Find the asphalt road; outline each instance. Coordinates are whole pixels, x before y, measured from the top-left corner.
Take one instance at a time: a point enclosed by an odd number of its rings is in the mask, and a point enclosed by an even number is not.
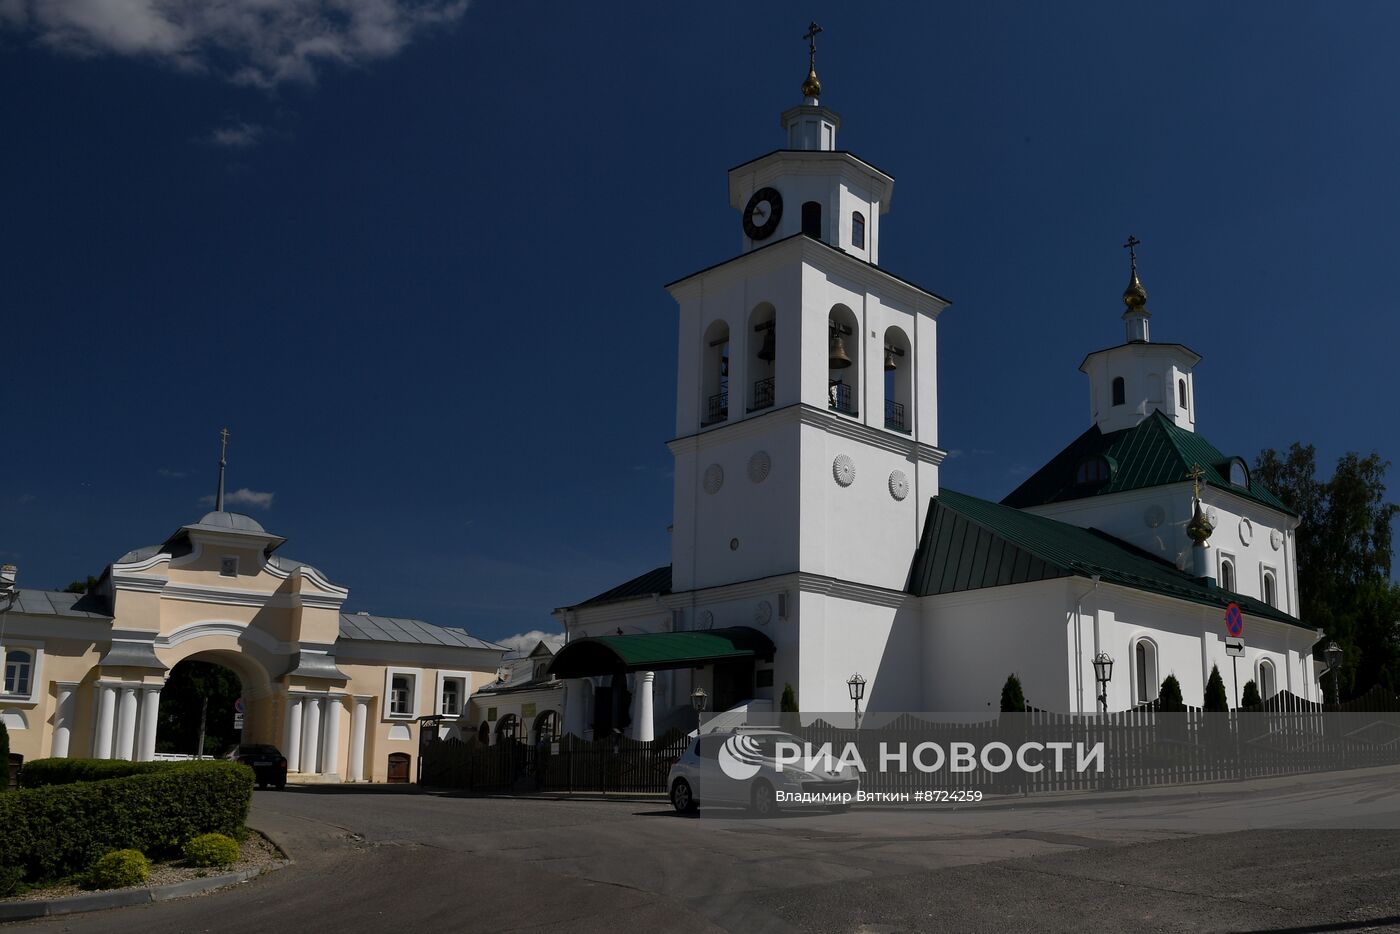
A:
[[[696,819],[674,817],[661,802],[501,799],[438,796],[385,786],[257,792],[251,821],[289,850],[296,864],[220,894],[22,925],[16,929],[143,934],[215,931],[379,932],[510,931],[774,931],[1333,931],[1400,930],[1400,770],[1277,781],[928,810],[882,809],[754,821],[734,815]]]

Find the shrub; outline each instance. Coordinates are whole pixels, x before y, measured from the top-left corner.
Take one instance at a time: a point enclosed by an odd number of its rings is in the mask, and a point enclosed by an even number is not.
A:
[[[178,849],[187,839],[213,831],[237,836],[246,821],[254,780],[251,768],[228,760],[172,763],[159,770],[120,778],[20,790],[0,797],[0,866],[21,867],[27,880],[35,883],[77,874],[87,870],[98,857],[111,850],[129,848],[149,852]]]
[[[1242,692],[1241,707],[1246,708],[1259,707],[1262,703],[1262,699],[1260,695],[1255,680],[1248,680],[1245,685]]]
[[[194,866],[203,867],[219,867],[228,866],[238,861],[240,854],[239,843],[231,837],[221,833],[214,832],[199,835],[186,842],[183,850],[185,858]]]
[[[780,703],[780,711],[783,713],[797,713],[799,710],[794,690],[790,683],[785,683]]]
[[[1009,675],[1001,691],[1000,708],[1001,712],[1025,712],[1026,704],[1021,684],[1018,677],[1014,673]]]
[[[0,866],[0,899],[15,894],[23,879],[23,872],[20,867],[6,866]]]
[[[110,852],[99,858],[93,865],[88,874],[89,885],[102,889],[111,889],[139,885],[145,882],[149,875],[149,861],[140,851],[132,849],[122,849]]]
[[[1213,665],[1206,687],[1204,697],[1204,709],[1209,712],[1226,712],[1228,708],[1228,702],[1222,677],[1219,672],[1218,666]]]
[[[1167,712],[1185,712],[1185,707],[1179,681],[1174,675],[1168,675],[1161,685],[1159,694],[1160,710]]]
[[[0,721],[0,765],[8,770],[9,743],[8,730],[4,723]],[[5,771],[3,781],[0,781],[0,790],[7,786],[8,782],[8,771]]]
[[[120,760],[50,758],[34,760],[25,764],[20,775],[20,784],[23,789],[104,780],[167,770],[178,764],[171,762],[135,762]]]

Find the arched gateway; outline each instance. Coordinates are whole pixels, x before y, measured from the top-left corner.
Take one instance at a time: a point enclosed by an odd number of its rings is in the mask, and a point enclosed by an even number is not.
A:
[[[162,689],[171,669],[184,659],[214,662],[235,671],[243,687],[243,742],[275,744],[287,758],[294,780],[387,781],[390,757],[417,750],[420,717],[440,714],[494,676],[505,648],[473,637],[462,630],[434,626],[417,620],[343,613],[349,589],[334,583],[312,565],[276,554],[284,541],[250,517],[217,508],[196,522],[181,527],[161,544],[131,551],[106,569],[93,592],[81,595],[21,589],[8,615],[0,651],[28,659],[24,681],[0,696],[0,715],[11,729],[11,750],[29,759],[52,755],[147,760],[155,756]]]

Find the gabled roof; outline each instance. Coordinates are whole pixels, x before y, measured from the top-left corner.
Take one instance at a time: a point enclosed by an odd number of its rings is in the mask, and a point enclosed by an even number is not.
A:
[[[1228,482],[1229,458],[1199,434],[1179,427],[1158,409],[1134,427],[1105,434],[1095,424],[1002,500],[1002,504],[1019,509],[1135,489],[1185,482],[1187,473],[1195,463],[1204,469],[1202,480],[1206,485],[1226,490],[1289,515],[1297,515],[1251,475],[1248,490]],[[1093,457],[1104,457],[1110,465],[1110,479],[1096,484],[1076,484],[1076,472],[1081,462]]]
[[[576,607],[595,606],[651,596],[667,595],[671,593],[672,577],[671,565],[665,565],[654,569],[579,603]]]
[[[435,645],[505,651],[505,647],[479,639],[460,629],[436,626],[416,619],[383,617],[362,613],[340,615],[339,637],[343,639],[387,643]]]
[[[1255,599],[1211,586],[1157,557],[1099,531],[1086,529],[943,488],[931,506],[911,570],[908,592],[920,596],[959,592],[1071,576],[1090,578],[1096,575],[1106,582],[1225,610],[1230,602],[1236,602],[1247,616],[1261,617],[1308,628],[1302,621]]]

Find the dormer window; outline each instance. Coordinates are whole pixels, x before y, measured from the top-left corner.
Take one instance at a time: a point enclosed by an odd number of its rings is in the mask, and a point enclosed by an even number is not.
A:
[[[1082,460],[1076,471],[1075,482],[1080,485],[1094,485],[1106,482],[1111,478],[1111,467],[1106,458],[1096,456]]]
[[[1118,406],[1125,404],[1125,381],[1123,377],[1115,377],[1112,382],[1112,406]]]
[[[852,213],[851,232],[851,241],[854,248],[861,249],[865,249],[865,220],[864,215],[858,211]]]
[[[1229,467],[1229,482],[1234,486],[1246,489],[1249,487],[1249,479],[1248,470],[1243,461],[1239,457],[1231,460]]]

